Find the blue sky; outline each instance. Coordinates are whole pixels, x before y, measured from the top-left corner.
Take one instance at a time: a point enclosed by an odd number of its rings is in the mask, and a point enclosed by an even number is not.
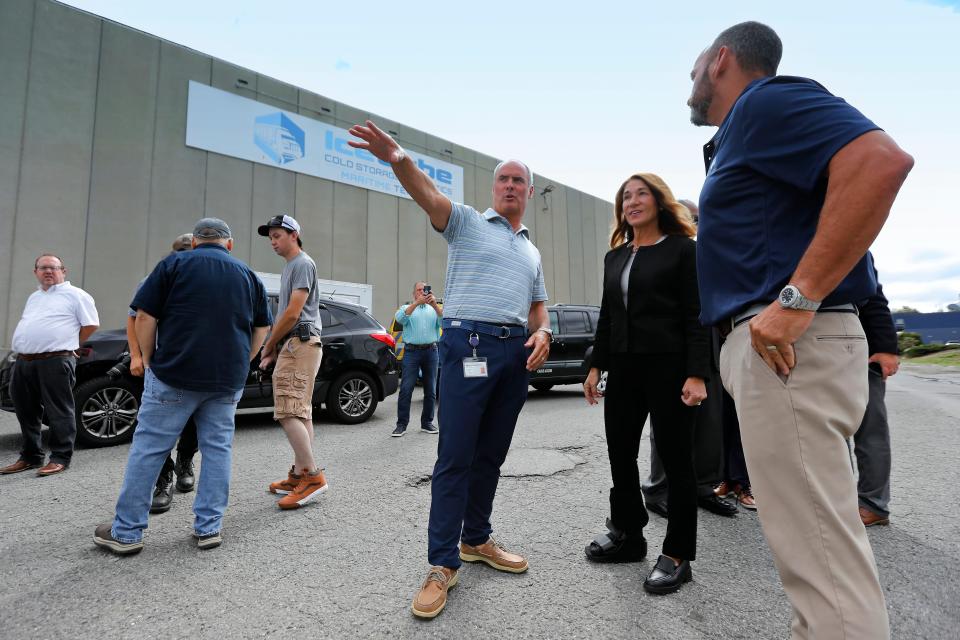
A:
[[[812,77],[853,104],[890,133],[917,162],[874,249],[884,286],[893,306],[908,305],[930,311],[960,300],[960,224],[954,191],[960,171],[947,155],[960,147],[960,2],[940,0],[877,0],[869,2],[673,2],[647,6],[638,2],[400,3],[371,0],[361,3],[220,1],[69,0],[70,4],[497,157],[516,157],[527,161],[537,174],[610,200],[624,177],[638,170],[658,172],[680,197],[697,198],[703,179],[701,148],[714,129],[693,127],[688,119],[689,72],[697,55],[723,28],[745,19],[761,20],[776,29],[785,44],[780,73]]]

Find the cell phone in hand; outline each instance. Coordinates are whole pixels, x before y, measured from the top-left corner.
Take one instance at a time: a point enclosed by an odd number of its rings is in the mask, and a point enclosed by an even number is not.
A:
[[[430,285],[425,285],[423,288],[423,295],[428,297],[431,293],[432,289]]]

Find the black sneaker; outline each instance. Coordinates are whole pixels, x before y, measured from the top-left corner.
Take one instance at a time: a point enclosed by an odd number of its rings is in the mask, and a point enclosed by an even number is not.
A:
[[[182,458],[178,452],[177,461],[174,469],[177,477],[176,484],[176,488],[179,492],[184,493],[193,491],[195,486],[195,475],[193,465],[192,458]]]
[[[202,536],[195,534],[194,535],[197,541],[197,547],[200,549],[210,549],[218,547],[222,544],[222,536],[220,531],[214,533]]]
[[[406,426],[402,426],[398,425],[391,434],[391,437],[401,437],[405,434]]]
[[[104,523],[96,526],[93,542],[98,546],[104,548],[117,555],[132,555],[140,552],[144,546],[142,541],[133,543],[122,542],[112,537],[112,523]]]
[[[155,489],[150,509],[150,513],[158,514],[166,512],[171,508],[172,502],[172,495],[174,487],[173,474],[167,473],[159,476]]]
[[[439,429],[435,425],[431,424],[425,426],[421,426],[421,431],[425,433],[432,434],[439,434]]]

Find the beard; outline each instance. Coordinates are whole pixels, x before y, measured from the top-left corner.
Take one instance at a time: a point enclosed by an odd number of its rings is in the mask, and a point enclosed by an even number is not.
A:
[[[688,102],[690,109],[690,120],[693,125],[698,126],[710,126],[711,124],[708,119],[708,112],[712,103],[714,91],[712,84],[705,80],[705,85],[701,91],[694,91],[694,94]]]

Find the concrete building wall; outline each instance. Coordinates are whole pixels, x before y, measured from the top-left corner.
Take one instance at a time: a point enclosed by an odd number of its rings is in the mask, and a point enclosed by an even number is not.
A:
[[[407,147],[464,168],[464,201],[482,211],[490,205],[493,170],[499,160],[413,128],[49,0],[4,0],[0,5],[0,70],[5,84],[0,103],[0,243],[0,348],[7,348],[27,297],[37,287],[32,271],[34,258],[45,251],[63,256],[70,280],[95,296],[103,328],[121,327],[134,287],[168,251],[173,237],[190,230],[199,216],[220,216],[230,224],[235,236],[234,254],[258,271],[279,272],[284,266],[255,228],[277,212],[293,213],[303,225],[305,248],[316,261],[320,278],[370,283],[374,286],[373,314],[384,324],[410,295],[413,281],[427,279],[442,296],[448,251],[443,238],[431,229],[426,216],[412,201],[185,146],[188,84],[191,80],[344,128],[370,117]],[[525,222],[541,252],[551,302],[599,303],[599,281],[611,205],[541,176],[535,176],[536,195],[528,204]]]

